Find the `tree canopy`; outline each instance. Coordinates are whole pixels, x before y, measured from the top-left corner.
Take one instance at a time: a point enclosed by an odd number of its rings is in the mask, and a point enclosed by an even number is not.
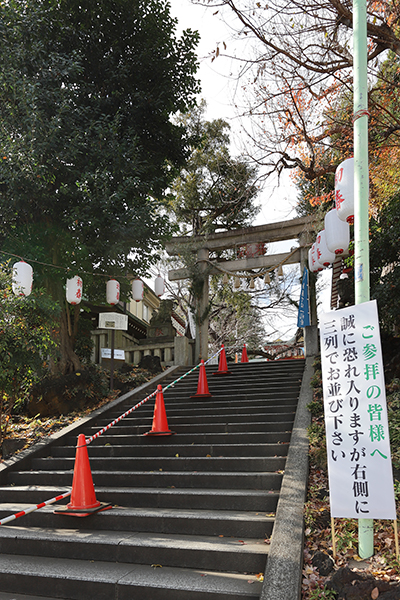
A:
[[[0,57],[2,68],[0,75],[0,142],[2,149],[0,160],[0,249],[26,258],[61,267],[62,271],[35,264],[35,276],[44,283],[55,299],[60,301],[67,268],[70,276],[81,272],[121,275],[130,272],[145,273],[149,265],[156,260],[163,238],[170,233],[169,219],[161,209],[163,193],[185,161],[190,141],[184,125],[172,123],[171,116],[178,111],[184,112],[193,103],[198,86],[195,76],[197,65],[195,50],[199,35],[189,30],[176,38],[176,21],[171,18],[167,0],[67,0],[13,0],[0,7]],[[91,279],[86,276],[86,292]]]
[[[221,118],[210,121],[204,120],[205,102],[180,117],[179,122],[185,125],[192,137],[193,142],[187,162],[173,183],[171,207],[182,232],[194,235],[211,233],[249,226],[259,210],[254,202],[259,190],[257,183],[257,168],[252,165],[243,157],[232,157],[230,149],[229,124]]]
[[[299,170],[308,181],[335,172],[339,157],[325,152],[331,145],[333,136],[341,136],[343,131],[341,103],[343,95],[351,95],[353,77],[352,38],[353,2],[346,0],[330,0],[326,2],[289,0],[274,0],[268,3],[245,0],[207,0],[204,4],[228,10],[236,16],[236,22],[230,23],[238,38],[245,39],[247,52],[243,54],[243,46],[235,56],[238,62],[238,74],[243,92],[243,110],[251,119],[251,139],[257,148],[251,152],[268,174],[286,169]],[[391,103],[382,102],[381,92],[395,100],[398,87],[395,74],[382,69],[382,64],[391,52],[397,59],[400,54],[400,30],[397,3],[367,0],[368,67],[372,90],[369,97],[370,112],[374,113],[370,123],[378,126],[381,144],[392,147],[399,130],[399,121],[393,113]],[[217,49],[215,56],[229,53],[229,43],[226,50]]]

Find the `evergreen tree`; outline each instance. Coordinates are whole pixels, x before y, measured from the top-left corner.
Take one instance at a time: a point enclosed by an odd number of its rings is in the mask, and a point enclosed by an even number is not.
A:
[[[63,269],[59,270],[35,264],[35,276],[60,304],[64,304],[63,286],[66,276],[87,273],[119,275],[134,272],[145,274],[149,265],[155,261],[163,239],[171,232],[168,217],[160,210],[163,193],[186,160],[189,140],[184,125],[172,123],[171,116],[178,111],[184,112],[193,102],[198,85],[195,79],[197,33],[187,30],[179,40],[175,35],[176,21],[171,18],[166,0],[46,0],[11,0],[0,7],[0,121],[0,249]],[[58,367],[63,373],[80,367],[73,349],[73,336],[69,335],[66,310],[62,310],[60,324],[62,356]],[[90,275],[84,275],[85,291],[90,294]]]

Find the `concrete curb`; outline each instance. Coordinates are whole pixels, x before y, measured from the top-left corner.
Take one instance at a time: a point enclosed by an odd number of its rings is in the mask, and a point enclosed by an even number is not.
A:
[[[309,357],[306,361],[289,451],[279,499],[275,521],[260,600],[299,600],[301,596],[301,590],[304,538],[304,523],[303,512],[307,489],[308,467],[308,448],[307,429],[312,419],[306,405],[311,402],[313,396],[310,383],[314,370],[312,365],[315,357]]]
[[[103,415],[108,411],[117,408],[119,404],[124,402],[130,398],[145,397],[154,391],[157,385],[174,373],[180,366],[173,366],[156,376],[148,382],[121,396],[84,417],[53,434],[23,451],[0,463],[0,483],[5,484],[8,472],[25,468],[25,467],[32,458],[37,458],[46,455],[50,447],[57,444],[60,445],[65,437],[73,434],[78,435],[84,427],[90,424],[91,421]],[[136,402],[132,402],[132,407],[135,403]]]

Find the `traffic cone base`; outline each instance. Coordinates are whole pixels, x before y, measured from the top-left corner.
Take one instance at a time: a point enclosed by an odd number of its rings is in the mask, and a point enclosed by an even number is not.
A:
[[[168,436],[173,435],[177,432],[173,432],[170,430],[166,430],[168,431],[160,431],[162,432],[156,431],[150,431],[146,433],[145,433],[142,435],[149,436]]]
[[[211,374],[214,376],[231,375],[232,373],[231,371],[227,370],[225,371],[217,371]]]
[[[66,507],[61,506],[53,511],[54,514],[60,514],[70,516],[82,517],[89,516],[96,513],[111,509],[112,508],[112,504],[103,503],[99,503],[100,506],[89,509],[83,509],[77,509],[69,508],[68,509],[69,505],[65,506]]]
[[[148,432],[143,435],[150,436],[166,436],[173,435],[175,432],[170,431],[168,425],[165,407],[163,394],[161,385],[158,385],[154,410],[152,428],[149,432]]]
[[[201,360],[201,363],[199,371],[199,377],[197,391],[195,395],[190,396],[190,398],[208,398],[212,397],[209,391],[204,360]]]
[[[79,434],[78,439],[75,461],[72,487],[70,503],[65,507],[61,507],[53,512],[56,514],[67,514],[73,516],[87,516],[94,513],[111,508],[112,504],[105,504],[100,502],[96,499],[87,449],[85,434]]]

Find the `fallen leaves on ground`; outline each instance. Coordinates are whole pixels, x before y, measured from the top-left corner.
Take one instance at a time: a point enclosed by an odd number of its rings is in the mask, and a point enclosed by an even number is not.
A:
[[[322,551],[332,555],[332,534],[330,522],[330,513],[327,476],[322,469],[311,466],[309,475],[308,488],[308,497],[305,506],[305,541],[302,588],[302,600],[309,600],[311,595],[313,599],[325,596],[315,596],[315,590],[319,588],[322,590],[334,571],[329,576],[321,576],[316,568],[312,564],[312,558],[317,551]],[[374,521],[374,556],[363,562],[368,565],[361,569],[363,573],[368,573],[377,579],[398,583],[400,579],[399,565],[396,560],[393,521]],[[348,566],[350,561],[358,562],[361,560],[357,554],[358,544],[358,524],[356,519],[335,519],[335,532],[337,552],[334,568],[336,570],[344,566]],[[379,597],[379,590],[375,588],[378,593],[373,599]],[[329,521],[326,517],[329,512]]]

